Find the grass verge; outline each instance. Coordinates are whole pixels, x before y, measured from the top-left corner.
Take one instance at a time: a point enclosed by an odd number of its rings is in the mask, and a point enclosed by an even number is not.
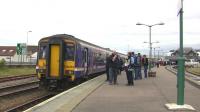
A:
[[[186,69],[187,71],[199,76],[200,76],[200,68],[199,67],[197,68],[188,68]]]
[[[1,67],[0,70],[0,77],[14,76],[19,75],[32,74],[36,73],[35,70],[34,66],[33,68],[29,67],[17,67],[13,68],[5,67]]]

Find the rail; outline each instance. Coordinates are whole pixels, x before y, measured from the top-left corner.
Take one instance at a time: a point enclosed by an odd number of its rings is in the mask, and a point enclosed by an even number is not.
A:
[[[8,81],[18,80],[23,79],[34,77],[36,77],[36,74],[30,74],[26,75],[22,75],[14,76],[4,77],[0,77],[0,83]]]
[[[33,105],[38,104],[38,103],[50,98],[51,97],[55,96],[53,95],[55,94],[49,94],[42,96],[36,99],[34,99],[25,103],[21,104],[7,110],[4,111],[7,112],[11,112],[22,111],[33,106]]]

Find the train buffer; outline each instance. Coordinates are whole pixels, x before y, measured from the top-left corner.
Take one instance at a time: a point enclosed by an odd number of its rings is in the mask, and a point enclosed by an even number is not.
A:
[[[105,75],[99,76],[99,77],[74,88],[66,91],[50,99],[27,110],[24,112],[171,112],[165,106],[165,104],[170,103],[176,103],[177,96],[176,87],[176,76],[170,72],[163,67],[157,68],[157,77],[155,78],[150,77],[146,79],[138,80],[135,81],[135,86],[127,86],[126,84],[127,82],[125,72],[118,76],[118,85],[109,85],[108,82],[105,82]],[[194,112],[200,112],[200,89],[194,86],[187,82],[185,82],[185,103],[191,105],[195,108]],[[180,111],[183,112],[189,112],[187,111]]]

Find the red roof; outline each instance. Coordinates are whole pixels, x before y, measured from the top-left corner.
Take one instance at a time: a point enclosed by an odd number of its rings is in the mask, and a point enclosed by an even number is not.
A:
[[[16,52],[16,46],[0,46],[0,56],[14,56]]]

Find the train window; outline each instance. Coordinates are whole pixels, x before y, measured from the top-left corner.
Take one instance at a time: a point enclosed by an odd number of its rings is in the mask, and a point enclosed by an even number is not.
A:
[[[73,43],[67,43],[65,47],[65,60],[74,60],[75,47]]]
[[[45,58],[46,56],[46,46],[40,46],[39,55],[40,60],[41,58]]]

